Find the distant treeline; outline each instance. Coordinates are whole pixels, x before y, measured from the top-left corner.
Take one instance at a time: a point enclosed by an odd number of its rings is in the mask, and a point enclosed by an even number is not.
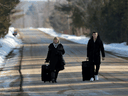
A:
[[[4,37],[8,32],[9,26],[11,25],[10,20],[10,15],[16,12],[17,11],[13,10],[15,7],[20,1],[21,0],[0,0],[0,37]]]
[[[107,43],[114,43],[127,42],[128,45],[128,0],[67,0],[68,3],[63,4],[55,5],[55,9],[60,12],[62,12],[69,15],[71,20],[70,25],[72,29],[73,30],[77,28],[83,28],[90,29],[90,35],[91,37],[91,33],[94,31],[98,32],[103,41]]]

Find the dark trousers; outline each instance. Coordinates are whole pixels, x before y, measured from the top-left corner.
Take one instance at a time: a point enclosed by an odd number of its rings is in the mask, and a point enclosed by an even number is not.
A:
[[[51,79],[54,79],[56,82],[58,75],[59,71],[55,70],[51,71]]]
[[[90,64],[90,76],[93,77],[95,76],[93,75],[98,75],[100,67],[100,64],[96,64],[95,66],[94,62]]]

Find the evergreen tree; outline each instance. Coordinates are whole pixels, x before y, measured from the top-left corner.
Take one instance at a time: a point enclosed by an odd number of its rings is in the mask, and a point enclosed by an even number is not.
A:
[[[68,6],[65,4],[61,5],[57,7],[56,6],[56,10],[63,11],[61,12],[68,13],[72,13],[71,20],[72,18],[72,24],[75,28],[86,27],[86,28],[91,30],[91,35],[93,31],[97,31],[101,36],[101,37],[104,41],[109,43],[120,42],[124,42],[124,41],[128,43],[128,0],[70,0],[71,3],[72,4]]]
[[[8,32],[9,26],[11,25],[10,20],[10,15],[16,12],[12,11],[19,2],[19,0],[0,0],[0,37],[4,37]]]
[[[102,12],[102,17],[104,21],[103,20],[103,24],[102,28],[104,29],[103,36],[107,39],[108,36],[110,38],[108,38],[110,42],[122,42],[126,41],[127,31],[126,31],[128,27],[127,28],[128,22],[127,23],[128,19],[127,17],[128,15],[125,14],[127,14],[126,9],[127,11],[127,6],[128,6],[126,2],[128,1],[126,0],[110,0],[109,3],[104,6]]]
[[[51,26],[53,27],[56,32],[60,32],[66,30],[64,29],[68,30],[68,19],[67,15],[63,14],[64,13],[60,13],[57,11],[53,11],[50,17],[49,18]]]

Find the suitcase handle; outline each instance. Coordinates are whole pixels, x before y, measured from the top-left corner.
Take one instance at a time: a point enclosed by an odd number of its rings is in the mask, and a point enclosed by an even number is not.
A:
[[[87,59],[86,57],[86,61],[89,61],[88,57]],[[81,64],[80,64],[81,66],[83,65]]]

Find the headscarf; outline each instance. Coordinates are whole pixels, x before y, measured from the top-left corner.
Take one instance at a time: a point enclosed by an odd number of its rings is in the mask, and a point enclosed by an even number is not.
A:
[[[60,42],[58,37],[54,37],[53,42],[54,47],[57,48],[57,46],[58,46]],[[54,40],[58,40],[58,43],[54,43]]]

